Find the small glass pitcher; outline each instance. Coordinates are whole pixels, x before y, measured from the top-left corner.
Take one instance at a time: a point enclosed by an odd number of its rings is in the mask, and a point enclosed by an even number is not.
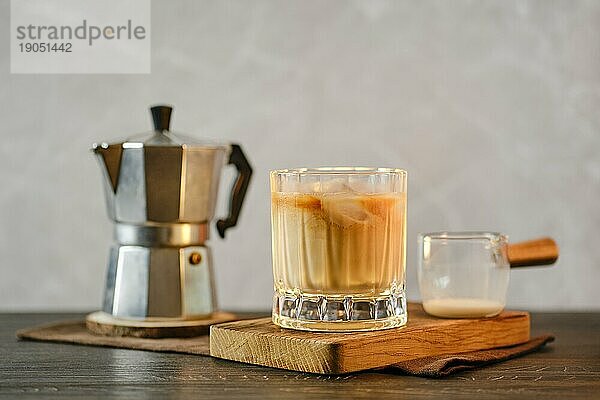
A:
[[[508,236],[499,233],[487,232],[438,232],[419,235],[418,279],[424,308],[427,313],[438,317],[459,318],[489,317],[497,315],[504,309],[509,279],[510,265],[508,257]]]

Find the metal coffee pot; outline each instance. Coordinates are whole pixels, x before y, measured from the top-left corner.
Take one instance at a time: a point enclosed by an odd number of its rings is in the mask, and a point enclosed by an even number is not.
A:
[[[110,144],[104,143],[94,144],[93,149],[102,169],[107,208],[110,217],[114,222],[114,244],[110,249],[103,310],[115,317],[131,319],[195,319],[209,316],[216,308],[211,252],[206,243],[209,236],[209,225],[214,216],[222,167],[228,163],[234,165],[238,172],[231,194],[228,218],[218,220],[216,225],[219,235],[224,238],[226,230],[236,225],[253,170],[239,145],[214,143],[172,133],[169,129],[172,107],[162,105],[151,108],[155,131]]]

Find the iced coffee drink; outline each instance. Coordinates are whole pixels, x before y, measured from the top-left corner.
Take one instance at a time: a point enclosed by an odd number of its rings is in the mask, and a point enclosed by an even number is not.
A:
[[[406,174],[403,170],[366,168],[320,168],[314,169],[279,170],[271,172],[272,244],[275,293],[273,303],[273,322],[284,327],[309,330],[372,330],[404,325],[406,321],[406,308],[404,296],[406,196]]]

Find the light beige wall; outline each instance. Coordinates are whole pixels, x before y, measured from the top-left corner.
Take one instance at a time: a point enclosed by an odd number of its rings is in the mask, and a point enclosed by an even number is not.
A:
[[[7,30],[0,37],[0,114],[2,142],[0,153],[0,269],[0,310],[90,309],[99,307],[111,233],[102,198],[100,172],[88,149],[95,140],[116,138],[151,128],[147,106],[161,101],[175,104],[174,129],[203,137],[224,138],[242,143],[256,170],[239,226],[223,241],[213,235],[219,297],[224,308],[269,308],[271,289],[268,169],[290,166],[345,165],[399,166],[409,170],[408,288],[412,299],[418,298],[416,283],[416,234],[421,231],[479,229],[505,231],[516,241],[546,234],[556,238],[561,247],[561,260],[555,268],[513,271],[510,293],[510,305],[535,309],[600,309],[600,247],[597,242],[600,226],[600,2],[596,1],[242,1],[153,1],[152,75],[9,75]],[[9,1],[0,1],[0,26],[9,26]]]

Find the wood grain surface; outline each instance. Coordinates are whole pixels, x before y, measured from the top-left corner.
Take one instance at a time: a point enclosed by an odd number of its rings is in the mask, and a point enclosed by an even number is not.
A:
[[[236,320],[237,318],[235,314],[221,311],[213,313],[210,318],[194,320],[181,320],[165,321],[127,320],[113,317],[105,312],[98,311],[87,315],[86,320],[86,326],[93,333],[106,336],[133,337],[142,338],[164,338],[187,337],[193,337],[207,334],[211,325],[224,322]]]
[[[557,243],[551,238],[545,237],[537,239],[511,244],[508,246],[507,253],[509,261],[511,267],[522,267],[548,265],[555,263],[559,256],[559,249]]]
[[[436,380],[371,371],[344,375],[320,375],[294,372],[192,355],[154,352],[16,340],[15,335],[16,330],[60,320],[84,318],[83,314],[0,314],[0,399],[48,399],[71,398],[99,399],[116,398],[138,399],[159,398],[238,399],[274,399],[278,400],[299,399],[462,399],[474,397],[478,400],[497,399],[594,399],[600,392],[600,313],[571,313],[531,313],[532,337],[549,332],[555,334],[557,340],[548,348],[527,356]]]
[[[396,363],[434,355],[457,353],[511,345],[526,342],[530,337],[529,313],[517,311],[505,311],[493,318],[471,319],[442,319],[428,316],[419,304],[408,304],[409,322],[406,327],[369,332],[331,333],[308,332],[279,328],[268,318],[231,322],[212,326],[210,330],[210,352],[212,356],[242,362],[297,371],[326,374],[340,374],[387,366]]]

